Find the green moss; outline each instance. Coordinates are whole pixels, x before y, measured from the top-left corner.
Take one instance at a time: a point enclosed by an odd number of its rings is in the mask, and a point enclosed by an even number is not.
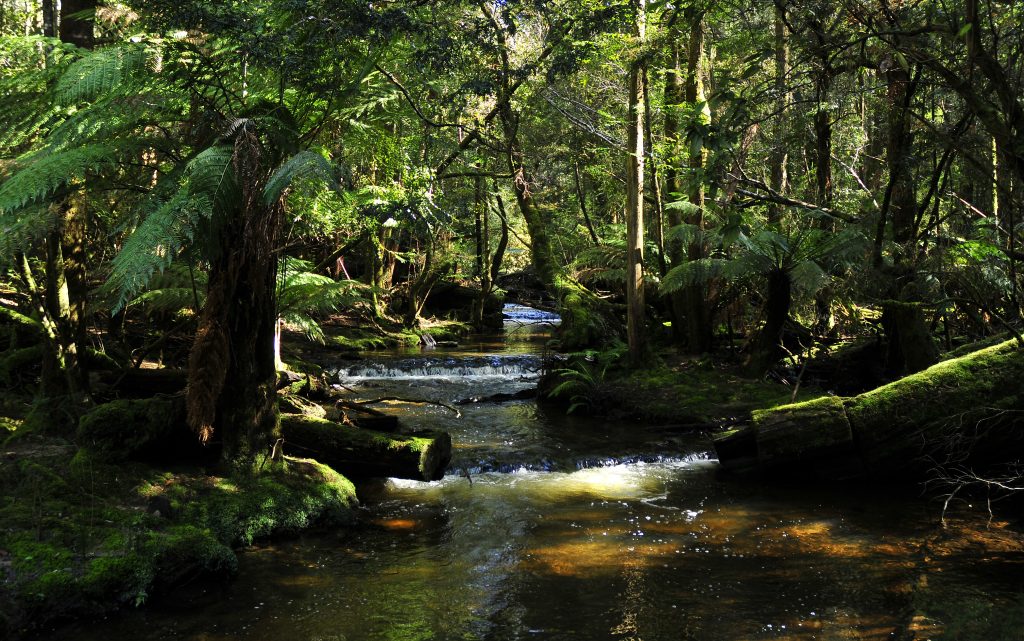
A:
[[[39,440],[17,446],[14,463],[0,465],[0,608],[0,639],[56,618],[95,615],[123,605],[138,605],[152,594],[198,572],[232,572],[238,565],[231,547],[251,543],[254,539],[300,529],[321,522],[339,523],[349,518],[356,498],[353,485],[329,468],[312,461],[287,459],[264,473],[226,479],[207,476],[195,469],[161,470],[137,463],[112,463],[93,452],[75,450],[56,441]],[[170,515],[157,516],[146,509],[147,502],[163,497],[171,502]]]

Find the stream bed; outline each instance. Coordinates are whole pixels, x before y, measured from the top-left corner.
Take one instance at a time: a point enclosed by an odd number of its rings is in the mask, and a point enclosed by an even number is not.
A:
[[[695,640],[790,639],[1024,639],[1024,556],[1017,531],[975,510],[961,510],[944,530],[938,527],[941,506],[908,489],[762,485],[722,478],[704,437],[636,423],[564,416],[560,410],[540,408],[534,400],[457,405],[461,416],[441,404],[388,402],[376,406],[400,414],[407,425],[441,427],[451,431],[456,451],[447,476],[436,484],[384,479],[359,487],[364,506],[357,527],[258,546],[241,553],[239,576],[227,584],[194,584],[143,609],[60,630],[52,639],[408,641],[463,639]],[[335,376],[357,398],[400,397],[448,404],[498,393],[513,393],[535,385],[546,347],[545,318],[514,316],[502,336],[471,339],[454,348],[366,355],[362,361],[337,364]]]

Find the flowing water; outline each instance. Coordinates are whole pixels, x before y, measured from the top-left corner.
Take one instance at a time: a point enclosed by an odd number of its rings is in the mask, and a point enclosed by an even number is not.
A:
[[[799,486],[767,487],[721,478],[704,439],[662,427],[566,416],[527,400],[458,403],[533,387],[544,355],[546,317],[508,324],[507,335],[469,341],[454,349],[374,355],[336,367],[337,382],[361,399],[400,397],[424,402],[383,401],[376,406],[400,413],[407,424],[448,428],[457,447],[449,473],[441,482],[379,481],[360,487],[364,508],[358,527],[260,546],[242,553],[239,577],[225,586],[193,586],[150,607],[97,623],[74,625],[55,636],[62,639],[319,640],[577,639],[581,640],[904,639],[957,638],[961,639],[1024,638],[1021,593],[1023,578],[1019,536],[1001,523],[987,528],[984,518],[964,517],[945,530],[937,529],[938,507],[914,495],[884,490]],[[1010,631],[992,637],[992,625]]]

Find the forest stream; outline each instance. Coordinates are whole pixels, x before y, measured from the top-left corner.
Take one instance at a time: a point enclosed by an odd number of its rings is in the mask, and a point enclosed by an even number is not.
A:
[[[504,335],[475,337],[455,348],[367,354],[362,361],[338,363],[335,379],[359,398],[398,397],[442,402],[450,406],[394,402],[377,406],[399,414],[407,425],[448,428],[456,447],[446,478],[434,483],[388,480],[360,486],[363,508],[356,528],[264,544],[243,552],[238,577],[226,584],[197,582],[146,607],[96,622],[72,624],[47,639],[321,640],[536,639],[738,640],[743,639],[887,639],[976,638],[969,627],[1021,621],[1024,558],[1010,527],[974,512],[951,514],[946,530],[937,526],[942,507],[911,491],[767,485],[722,478],[705,439],[661,427],[563,415],[564,409],[539,407],[534,399],[452,405],[457,401],[528,389],[537,383],[547,338],[544,319],[513,309]]]

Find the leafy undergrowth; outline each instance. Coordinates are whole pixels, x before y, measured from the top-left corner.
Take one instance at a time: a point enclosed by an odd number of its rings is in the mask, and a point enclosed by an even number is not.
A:
[[[155,594],[203,573],[233,573],[237,560],[231,548],[251,544],[255,539],[298,530],[315,524],[348,522],[356,494],[350,482],[326,466],[309,460],[289,459],[258,475],[226,478],[209,475],[197,468],[159,469],[141,464],[107,465],[64,440],[29,437],[7,443],[0,453],[0,638],[15,637],[64,618],[96,615],[126,605],[139,605]]]
[[[739,375],[735,367],[705,359],[688,359],[632,370],[604,368],[598,360],[593,363],[576,362],[558,372],[560,379],[568,383],[560,396],[578,410],[595,414],[621,413],[648,421],[708,426],[748,419],[751,411],[790,403],[793,398],[793,387],[775,382],[745,378]],[[805,401],[822,396],[824,392],[811,386],[801,386],[797,394],[797,401]]]

